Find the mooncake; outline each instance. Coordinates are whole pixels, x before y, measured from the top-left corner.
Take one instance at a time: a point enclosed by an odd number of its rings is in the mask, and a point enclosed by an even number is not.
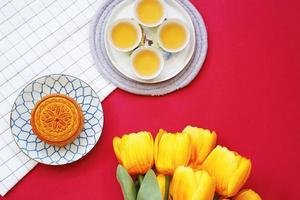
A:
[[[32,131],[37,135],[39,139],[51,145],[57,146],[61,147],[73,142],[83,129],[84,117],[80,105],[73,99],[65,95],[59,94],[52,94],[44,97],[35,105],[31,113],[31,117],[30,122],[32,127]]]

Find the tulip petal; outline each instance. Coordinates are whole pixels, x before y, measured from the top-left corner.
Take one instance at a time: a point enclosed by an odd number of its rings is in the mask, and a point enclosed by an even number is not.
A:
[[[237,170],[230,179],[228,187],[228,193],[231,194],[236,194],[245,183],[249,176],[251,171],[251,164],[250,160],[242,158],[241,159],[241,160],[237,169]]]
[[[251,161],[248,159],[241,156],[237,153],[229,150],[225,147],[217,146],[209,155],[203,163],[202,168],[208,172],[211,176],[215,177],[216,181],[217,188],[216,190],[218,194],[228,197],[232,197],[239,191],[246,181],[251,171]]]
[[[165,191],[166,179],[164,175],[161,174],[157,176],[157,181],[159,185],[159,186],[163,199],[165,199]]]
[[[215,180],[211,177],[210,177],[208,173],[204,171],[197,171],[195,173],[197,181],[196,185],[200,185],[203,187],[198,187],[194,194],[194,196],[197,196],[199,200],[200,199],[207,200],[212,200],[214,197],[215,193],[215,189],[216,185]]]
[[[113,140],[113,146],[115,154],[118,160],[118,162],[122,164],[122,162],[120,150],[121,139],[119,137],[115,137]]]
[[[189,167],[179,166],[175,171],[170,187],[170,195],[171,199],[176,200],[213,200],[214,196],[215,188],[215,182],[212,177],[210,177],[208,173],[204,171],[195,171],[191,168]]]
[[[189,161],[191,153],[191,143],[189,135],[180,133],[168,133],[165,131],[161,129],[158,134],[155,140],[154,155],[156,168],[158,172],[167,175],[172,175],[177,167],[181,165],[187,165]]]
[[[164,130],[160,129],[155,139],[154,154],[154,160],[156,164],[158,160],[158,158],[159,144],[162,136],[164,132]]]
[[[254,191],[250,189],[245,189],[247,190],[243,190],[236,195],[233,199],[234,200],[262,200],[262,198]]]
[[[131,174],[145,174],[148,170],[152,168],[154,164],[154,142],[151,133],[147,132],[141,132],[137,133],[125,134],[122,138],[115,137],[113,141],[114,150],[119,163],[123,165],[127,170]]]
[[[157,176],[157,181],[159,185],[160,190],[163,198],[163,200],[168,200],[169,198],[169,190],[171,178],[170,176],[167,176],[160,174],[158,175]]]
[[[191,158],[189,164],[194,168],[199,168],[201,163],[202,163],[215,146],[216,144],[217,136],[215,132],[213,130],[212,132],[206,129],[199,128],[190,126],[187,126],[183,131],[183,133],[190,135],[191,140],[192,144],[192,149]]]

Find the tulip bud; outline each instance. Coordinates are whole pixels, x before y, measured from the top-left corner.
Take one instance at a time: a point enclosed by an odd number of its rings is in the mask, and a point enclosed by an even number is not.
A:
[[[260,196],[254,191],[250,189],[246,189],[248,190],[243,190],[238,193],[233,199],[234,200],[262,200]]]
[[[167,175],[172,175],[177,167],[181,165],[188,165],[189,159],[190,161],[191,149],[191,142],[190,137],[188,134],[176,133],[177,134],[168,133],[165,131],[161,129],[156,137],[155,141],[154,154],[154,158],[157,171],[162,174]]]
[[[199,168],[200,165],[205,159],[215,146],[216,144],[217,137],[215,132],[213,130],[212,132],[206,129],[199,128],[190,126],[187,126],[183,131],[183,133],[189,134],[191,138],[192,144],[192,151],[191,158],[188,164],[194,168]]]
[[[241,156],[237,153],[229,150],[225,147],[217,146],[209,155],[203,163],[202,168],[208,172],[212,176],[216,178],[217,190],[216,188],[217,193],[226,197],[231,197],[237,194],[237,193],[245,183],[248,178],[251,171],[251,161],[248,159]]]
[[[161,174],[157,176],[157,180],[159,185],[159,187],[163,198],[165,195],[165,191],[166,183],[166,179],[164,175]]]
[[[119,162],[123,167],[127,169],[128,173],[133,174],[131,175],[138,174],[145,174],[148,170],[152,168],[154,164],[153,153],[154,155],[154,143],[153,138],[150,132],[140,132],[138,133],[133,133],[128,135],[124,135],[122,138],[116,137],[113,140],[113,145],[116,156]]]
[[[167,176],[160,174],[158,176],[157,174],[157,179],[159,186],[162,196],[162,199],[164,200],[168,200],[169,194],[169,189],[170,181],[171,177],[169,176]]]
[[[207,172],[199,170],[200,171],[195,171],[191,168],[189,167],[179,166],[175,171],[174,175],[171,182],[170,189],[170,198],[173,200],[213,200],[215,192],[215,182],[214,180]]]

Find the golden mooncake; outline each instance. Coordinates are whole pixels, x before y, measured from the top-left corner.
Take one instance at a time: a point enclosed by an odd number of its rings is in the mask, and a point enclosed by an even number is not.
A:
[[[65,95],[59,94],[52,94],[44,97],[35,105],[31,113],[31,117],[30,121],[32,128],[33,132],[43,141],[47,143],[52,145],[61,147],[73,142],[83,129],[84,121],[84,117],[80,105],[73,99]]]

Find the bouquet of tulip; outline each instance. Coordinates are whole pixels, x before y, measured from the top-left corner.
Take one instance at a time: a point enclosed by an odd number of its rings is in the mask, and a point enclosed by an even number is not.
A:
[[[125,135],[121,138],[117,137],[113,138],[113,145],[116,156],[120,164],[117,169],[117,178],[121,186],[123,194],[125,200],[218,200],[232,199],[235,200],[261,200],[261,197],[251,189],[241,190],[249,176],[251,171],[251,161],[235,152],[228,150],[226,147],[216,146],[217,137],[215,132],[200,128],[188,126],[180,133],[169,133],[164,130],[160,130],[154,141],[150,132],[142,132]]]

